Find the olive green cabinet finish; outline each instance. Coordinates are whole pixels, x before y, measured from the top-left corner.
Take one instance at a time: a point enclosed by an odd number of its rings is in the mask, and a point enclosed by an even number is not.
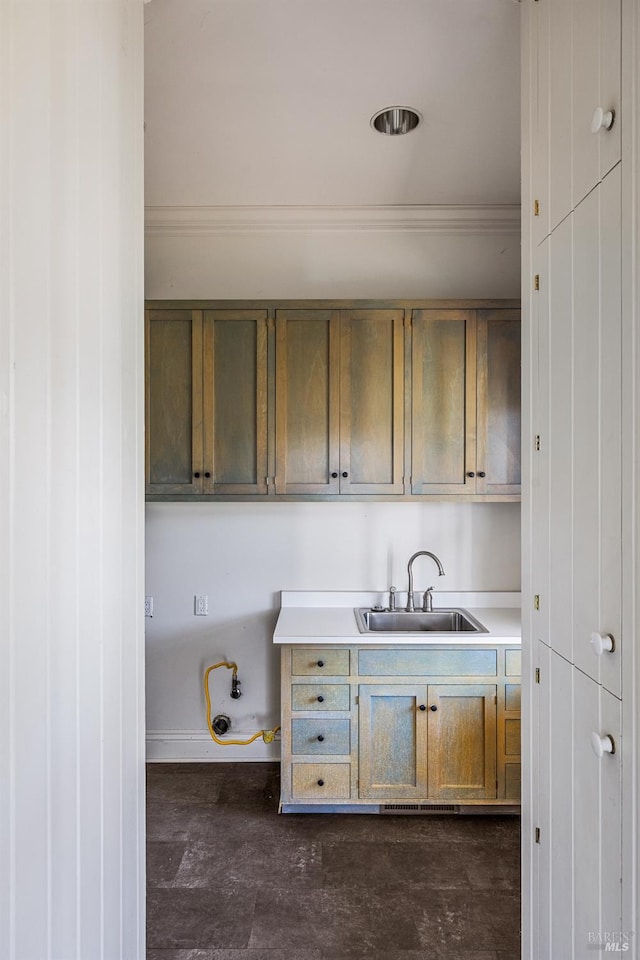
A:
[[[368,799],[420,799],[428,796],[427,769],[427,734],[426,711],[427,689],[423,684],[360,685],[359,690],[359,795]]]
[[[412,317],[412,444],[411,491],[418,495],[468,494],[502,496],[520,494],[520,404],[521,376],[519,311],[514,309],[470,310],[414,310]]]
[[[404,310],[370,309],[343,311],[341,317],[340,372],[340,493],[351,495],[382,494],[395,495],[404,493],[403,463],[404,427]]]
[[[212,494],[265,495],[267,491],[267,310],[210,310],[148,309],[146,315],[146,494],[182,494],[198,496]]]
[[[296,495],[338,494],[340,490],[339,469],[339,310],[276,310],[276,467],[275,494]]]
[[[267,495],[267,310],[205,310],[204,315],[204,454],[205,472],[204,493]]]
[[[361,685],[359,692],[359,732],[360,796],[367,798],[451,800],[462,802],[466,799],[495,799],[497,794],[496,763],[496,685],[459,684],[425,685]]]
[[[489,644],[464,646],[442,644],[423,645],[283,646],[281,652],[282,702],[281,809],[288,813],[313,800],[314,809],[339,810],[348,799],[349,809],[394,803],[428,805],[438,804],[515,806],[520,800],[520,648]]]
[[[429,728],[428,796],[435,799],[462,801],[466,799],[495,799],[497,795],[496,759],[497,743],[497,687],[490,684],[443,684],[429,686],[427,715]]]
[[[518,499],[520,494],[520,311],[509,301],[392,301],[378,305],[356,301],[305,301],[257,304],[252,301],[153,302],[146,311],[146,491],[149,499],[232,498],[357,498]]]
[[[495,310],[491,311],[478,311],[477,328],[477,467],[476,492],[498,495],[520,493],[521,485],[521,328],[519,310]]]
[[[351,310],[281,310],[276,310],[276,440],[275,491],[277,495],[395,495],[404,493],[403,469],[404,417],[404,310],[373,309]]]
[[[147,494],[201,494],[203,489],[202,382],[202,347],[203,327],[201,310],[146,310],[145,325],[146,369],[146,429],[145,446],[147,489]]]

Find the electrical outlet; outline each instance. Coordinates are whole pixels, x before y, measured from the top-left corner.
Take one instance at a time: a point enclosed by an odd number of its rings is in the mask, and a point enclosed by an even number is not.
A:
[[[149,618],[153,617],[153,596],[145,596],[145,603],[144,605],[145,617]]]
[[[208,597],[205,595],[196,595],[194,598],[194,614],[198,616],[208,616]]]

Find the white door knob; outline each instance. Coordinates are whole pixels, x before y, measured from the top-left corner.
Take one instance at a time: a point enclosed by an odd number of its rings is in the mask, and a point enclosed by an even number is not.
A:
[[[593,651],[596,656],[602,656],[606,652],[613,652],[615,649],[615,642],[613,636],[610,634],[603,635],[597,632],[593,632],[591,635],[590,641]]]
[[[597,732],[592,732],[591,737],[591,745],[594,752],[598,758],[602,758],[605,753],[614,754],[615,752],[615,744],[613,739],[609,734],[602,737]]]
[[[613,125],[615,117],[615,111],[613,110],[604,111],[602,107],[597,107],[593,114],[591,125],[591,132],[596,135],[601,129],[610,130]]]

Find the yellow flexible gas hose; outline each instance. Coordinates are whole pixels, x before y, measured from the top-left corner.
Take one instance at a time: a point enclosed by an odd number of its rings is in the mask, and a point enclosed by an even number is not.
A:
[[[253,742],[261,736],[265,743],[271,743],[275,738],[276,733],[280,730],[280,726],[277,726],[271,730],[260,730],[250,738],[245,740],[227,739],[222,739],[217,736],[213,728],[211,717],[211,699],[209,689],[209,676],[212,671],[220,667],[225,667],[232,670],[235,679],[237,676],[237,665],[233,662],[221,661],[207,668],[204,677],[204,688],[207,710],[207,722],[210,735],[215,742],[221,745],[247,745]]]

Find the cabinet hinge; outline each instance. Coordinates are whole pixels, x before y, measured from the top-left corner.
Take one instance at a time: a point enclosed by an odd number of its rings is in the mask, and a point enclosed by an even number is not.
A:
[[[534,444],[534,448],[537,453],[541,450],[541,438],[540,434],[535,436]]]
[[[355,698],[355,704],[358,705],[359,703],[359,695],[356,695]]]
[[[534,277],[534,290],[539,292],[540,288],[540,276],[541,275],[537,274]]]
[[[494,700],[494,704],[497,705],[497,696],[498,695],[494,694],[493,699]]]
[[[271,478],[268,476],[266,477],[265,478],[265,484],[268,488],[269,487],[271,482]]]
[[[539,216],[540,207],[538,199],[534,200],[534,216]]]
[[[535,680],[536,684],[540,684],[540,668],[538,667],[536,668],[535,669]]]
[[[540,842],[541,832],[539,827],[535,827],[535,843],[540,844]]]
[[[540,609],[540,595],[534,595],[533,602],[534,610],[539,611]]]

